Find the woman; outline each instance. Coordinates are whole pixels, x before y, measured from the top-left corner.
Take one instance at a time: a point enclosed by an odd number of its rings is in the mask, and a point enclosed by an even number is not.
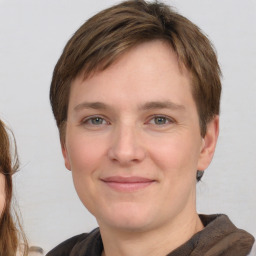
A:
[[[179,256],[221,256],[246,256],[250,253],[254,239],[250,234],[235,227],[226,215],[198,215],[196,208],[196,180],[200,180],[203,172],[211,162],[217,141],[219,128],[219,113],[221,89],[220,70],[215,53],[210,42],[197,26],[165,5],[158,2],[152,3],[141,1],[126,1],[102,11],[91,18],[80,27],[67,44],[54,70],[50,93],[52,108],[59,129],[63,155],[66,168],[71,171],[77,194],[84,205],[96,218],[100,227],[88,234],[79,235],[69,239],[51,251],[47,256],[82,256],[86,255],[103,256],[154,256],[158,255]]]
[[[27,247],[26,243],[26,239],[22,230],[17,214],[15,214],[16,221],[14,220],[11,212],[12,192],[13,191],[12,176],[17,170],[19,165],[15,142],[13,137],[14,151],[13,156],[11,152],[12,141],[11,143],[10,133],[7,129],[4,123],[0,119],[0,212],[1,216],[0,221],[0,255],[5,256],[11,256],[16,255],[18,251],[22,251],[22,255],[26,255]]]

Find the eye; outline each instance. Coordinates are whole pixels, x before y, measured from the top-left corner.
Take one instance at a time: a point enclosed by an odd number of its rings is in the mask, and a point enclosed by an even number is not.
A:
[[[95,117],[90,117],[86,118],[81,122],[84,124],[92,125],[94,126],[107,125],[108,123],[105,119],[99,116],[93,116]]]
[[[159,126],[169,124],[175,122],[172,119],[165,116],[155,116],[151,119],[150,119],[148,123],[151,124],[157,125]]]

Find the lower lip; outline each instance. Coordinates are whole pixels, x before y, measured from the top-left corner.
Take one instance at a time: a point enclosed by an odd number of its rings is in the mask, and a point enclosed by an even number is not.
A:
[[[133,192],[141,190],[153,184],[154,182],[155,181],[141,182],[108,182],[104,181],[104,183],[110,187],[112,189],[121,192]]]

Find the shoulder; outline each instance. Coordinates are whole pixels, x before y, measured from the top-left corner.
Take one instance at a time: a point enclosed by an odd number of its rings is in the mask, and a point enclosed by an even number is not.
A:
[[[207,251],[216,251],[220,253],[217,255],[234,255],[238,256],[251,255],[255,254],[249,254],[252,249],[254,242],[254,237],[243,229],[240,229],[235,226],[226,215],[222,214],[217,214],[215,215],[200,215],[200,219],[205,227],[203,230],[198,233],[197,248],[198,252],[202,252],[203,249]],[[206,253],[202,255],[206,255]]]
[[[59,256],[57,255],[65,256],[69,256],[71,251],[72,251],[73,247],[82,240],[87,239],[85,238],[89,235],[85,233],[82,234],[78,235],[77,235],[66,240],[57,246],[49,252],[46,256]]]
[[[249,255],[247,256],[255,256],[256,254],[256,242],[255,242]]]
[[[60,244],[49,252],[46,256],[71,256],[90,255],[101,255],[102,250],[103,246],[100,233],[99,228],[95,229],[89,233],[85,233],[72,237],[65,241]]]

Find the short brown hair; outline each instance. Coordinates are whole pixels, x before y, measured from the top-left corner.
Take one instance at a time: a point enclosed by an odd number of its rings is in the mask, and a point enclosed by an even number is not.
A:
[[[192,74],[192,86],[193,96],[196,103],[200,121],[201,134],[204,138],[206,131],[207,124],[214,116],[219,114],[221,87],[220,77],[221,73],[215,52],[211,43],[195,24],[184,17],[180,15],[167,5],[158,2],[148,3],[142,0],[130,0],[121,3],[100,12],[84,23],[76,32],[68,42],[54,69],[50,92],[50,99],[53,111],[62,141],[64,139],[65,129],[69,99],[69,94],[72,81],[79,73],[84,72],[85,78],[97,71],[101,71],[107,68],[125,52],[137,45],[144,42],[155,40],[163,40],[169,43],[170,47],[175,51],[179,59],[179,63],[184,65]]]

